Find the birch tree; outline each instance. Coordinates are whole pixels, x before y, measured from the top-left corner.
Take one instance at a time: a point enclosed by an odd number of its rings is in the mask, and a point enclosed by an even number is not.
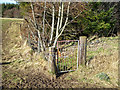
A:
[[[59,9],[57,20],[57,25],[56,30],[55,29],[55,4],[53,1],[52,6],[52,23],[50,37],[48,45],[49,46],[55,47],[56,45],[56,43],[59,37],[60,37],[64,30],[66,26],[68,21],[69,11],[70,5],[70,1],[68,4],[67,11],[67,15],[63,26],[63,18],[64,4],[63,2],[60,2],[58,9]],[[45,0],[44,10],[43,19],[43,23],[42,21],[43,27],[41,29],[42,29],[42,33],[40,32],[40,28],[39,30],[38,27],[38,25],[36,21],[34,7],[33,8],[33,3],[31,3],[32,15],[33,20],[34,24],[34,28],[37,30],[38,34],[38,51],[39,53],[41,48],[41,51],[45,51],[46,46],[45,43],[45,36],[44,35],[46,26],[45,28],[45,20],[46,6],[46,2]],[[53,41],[54,34],[53,36],[54,32],[55,31],[57,32],[55,34],[55,38]],[[43,37],[41,37],[41,34],[42,34]]]
[[[40,49],[42,51],[46,50],[44,48],[46,47],[43,47],[44,40],[41,39],[41,34],[39,28],[38,30],[38,26],[36,22],[34,9],[33,7],[33,3],[31,1],[31,6],[32,12],[34,23],[35,29],[37,30],[38,34],[38,52],[40,52]],[[43,35],[44,33],[44,24],[45,14],[45,10],[44,10],[43,23]],[[46,7],[46,6],[45,5],[45,7]]]
[[[73,14],[75,12],[71,13],[69,12],[73,10],[71,9],[74,8],[76,8],[76,2],[75,4],[71,4],[70,2],[65,3],[63,2],[53,2],[49,3],[45,1],[45,2],[40,3],[36,2],[35,3],[31,2],[30,3],[30,8],[31,12],[30,13],[32,14],[28,14],[28,16],[27,21],[29,25],[28,24],[29,30],[30,30],[34,29],[37,33],[38,38],[37,41],[38,44],[37,45],[38,49],[37,47],[39,53],[41,52],[45,52],[48,47],[54,47],[55,49],[56,45],[56,44],[60,36],[61,36],[65,29],[67,25],[68,25],[72,22],[78,17],[79,17],[80,13],[76,14],[75,15],[72,19],[69,19],[69,16]],[[35,33],[31,31],[31,35],[35,40]],[[72,8],[71,7],[70,9],[70,5],[72,5]]]

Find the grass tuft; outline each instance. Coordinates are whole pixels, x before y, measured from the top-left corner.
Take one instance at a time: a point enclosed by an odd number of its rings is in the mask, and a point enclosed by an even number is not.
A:
[[[101,80],[110,81],[110,77],[105,73],[103,72],[96,75],[96,77],[97,77]]]

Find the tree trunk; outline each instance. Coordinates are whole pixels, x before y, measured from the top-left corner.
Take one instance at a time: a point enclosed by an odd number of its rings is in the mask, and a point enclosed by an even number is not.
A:
[[[56,69],[57,71],[56,66],[56,61],[55,48],[53,47],[49,47],[49,71],[54,74],[56,74]]]
[[[60,24],[59,29],[62,27],[63,15],[63,2],[61,2],[61,9],[62,7],[61,12]]]
[[[55,15],[54,17],[55,10],[54,3],[53,4],[52,11],[53,9],[52,14],[52,22],[51,35],[49,45],[50,46],[52,42],[53,38],[54,26],[54,19]]]
[[[44,34],[45,30],[45,19],[46,7],[46,0],[45,1],[44,11],[43,20],[43,35],[42,40],[43,38],[42,42],[43,40],[43,48],[45,52],[45,38]]]
[[[40,35],[40,31],[38,29],[38,52],[39,54],[41,49],[41,51],[45,51],[44,50],[42,43],[41,36]]]
[[[60,21],[60,18],[61,6],[59,6],[58,18],[56,31],[56,37],[55,38],[59,37],[58,36],[58,33]]]

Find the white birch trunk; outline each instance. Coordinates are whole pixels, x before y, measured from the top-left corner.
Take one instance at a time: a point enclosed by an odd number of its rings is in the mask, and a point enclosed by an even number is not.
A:
[[[63,15],[63,4],[65,3],[61,2],[61,9],[62,7],[61,12],[60,24],[59,29],[62,27]]]
[[[55,47],[58,39],[60,37],[64,30],[66,25],[67,25],[69,12],[70,3],[69,1],[67,11],[67,15],[66,20],[64,26],[60,29],[61,31],[59,35],[58,34],[54,41],[53,47]]]
[[[44,11],[43,20],[43,38],[42,36],[43,40],[42,39],[43,43],[43,49],[45,52],[45,47],[46,49],[45,44],[45,35],[44,37],[45,29],[45,19],[46,7],[46,0],[45,1]]]
[[[31,6],[33,18],[36,29],[37,27],[36,20],[35,19],[35,15],[33,7],[33,3],[31,1]]]
[[[52,42],[53,38],[54,27],[54,23],[55,11],[54,3],[53,2],[52,13],[52,22],[51,35],[49,45],[50,46]]]
[[[45,29],[44,31],[45,27],[45,19],[46,7],[46,0],[45,3],[44,10],[43,21],[43,36],[45,31]]]
[[[58,18],[56,31],[56,39],[58,35],[59,26],[60,22],[60,18],[61,6],[59,6]]]
[[[42,40],[41,40],[40,31],[38,30],[38,53],[40,53],[40,49],[41,51],[45,51],[43,50],[43,45],[41,45],[42,44]],[[41,46],[41,47],[40,47]]]

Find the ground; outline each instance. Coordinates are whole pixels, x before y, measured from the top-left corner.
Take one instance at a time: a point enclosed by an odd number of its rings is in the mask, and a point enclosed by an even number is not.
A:
[[[15,19],[1,19],[3,22],[2,27],[3,25],[2,32],[2,62],[0,62],[0,66],[2,66],[2,87],[5,88],[85,88],[117,88],[119,83],[118,80],[118,37],[104,37],[96,39],[91,42],[88,42],[87,51],[87,66],[79,66],[78,70],[77,70],[73,72],[65,73],[61,75],[55,79],[55,76],[48,72],[48,63],[44,60],[43,60],[41,56],[36,53],[32,50],[30,48],[27,44],[26,41],[22,40],[21,36],[20,35],[20,24],[23,24],[23,20]],[[105,79],[104,78],[102,79],[99,77],[101,73],[105,73],[109,78]]]

